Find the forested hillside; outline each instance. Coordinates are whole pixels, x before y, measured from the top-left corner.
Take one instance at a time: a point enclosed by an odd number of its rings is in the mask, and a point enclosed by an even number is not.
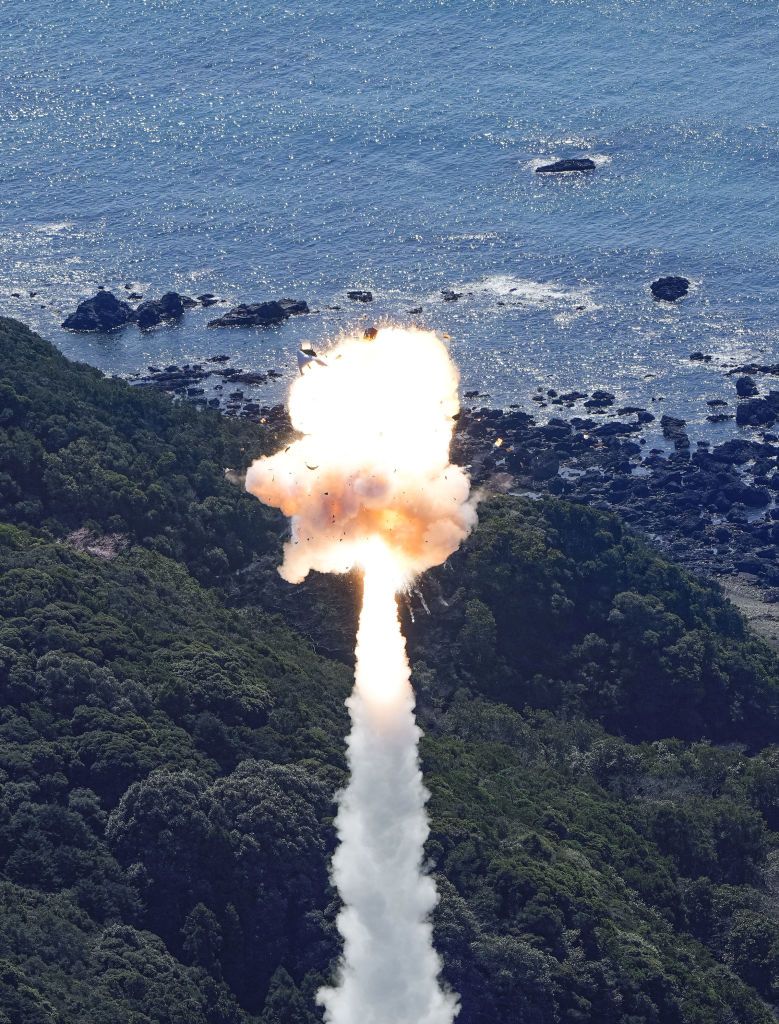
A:
[[[274,443],[263,428],[170,402],[73,364],[17,323],[0,320],[0,605],[0,887],[0,1022],[27,1024],[311,1024],[321,1018],[312,998],[337,959],[336,896],[328,883],[334,794],[344,781],[343,745],[355,606],[353,581],[319,579],[291,589],[274,574],[284,523],[223,478]],[[428,854],[441,894],[435,932],[447,979],[462,995],[462,1024],[769,1024],[779,1006],[779,752],[776,748],[779,678],[777,660],[719,595],[659,559],[611,517],[553,500],[538,503],[506,497],[484,503],[479,530],[449,564],[424,579],[404,610],[414,666],[432,825]]]

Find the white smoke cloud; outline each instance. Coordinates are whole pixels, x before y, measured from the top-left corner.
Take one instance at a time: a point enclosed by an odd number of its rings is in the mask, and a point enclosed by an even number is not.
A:
[[[405,649],[393,593],[381,575],[373,575],[366,573],[363,611],[358,635],[356,687],[348,702],[353,728],[347,744],[351,779],[340,799],[336,825],[341,843],[333,858],[333,878],[344,904],[337,923],[344,940],[344,954],[336,987],[321,989],[317,998],[325,1007],[325,1020],[334,1024],[450,1024],[458,1010],[457,996],[443,990],[437,979],[442,965],[433,947],[430,917],[437,900],[434,883],[422,867],[423,846],[429,831],[424,806],[429,795],[423,785],[418,756],[419,729],[414,720],[414,704]]]
[[[381,537],[396,556],[405,579],[443,561],[455,550],[476,522],[475,506],[469,502],[469,481],[463,469],[448,462],[454,416],[459,409],[457,372],[442,341],[431,331],[382,327],[373,341],[348,337],[326,355],[327,366],[314,365],[293,383],[288,403],[292,424],[304,436],[281,453],[255,461],[247,473],[246,488],[264,502],[279,508],[292,519],[292,534],[280,572],[291,582],[300,582],[312,568],[324,572],[344,572],[359,564],[366,539]]]

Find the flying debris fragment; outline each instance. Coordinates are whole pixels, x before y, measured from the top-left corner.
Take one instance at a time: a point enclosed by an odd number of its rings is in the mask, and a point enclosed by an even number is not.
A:
[[[297,353],[297,358],[300,375],[313,364],[324,366],[328,365],[325,359],[317,355],[316,351],[311,347],[309,343],[304,342],[301,346]]]
[[[226,481],[235,486],[243,487],[245,483],[245,474],[228,467],[223,470]]]

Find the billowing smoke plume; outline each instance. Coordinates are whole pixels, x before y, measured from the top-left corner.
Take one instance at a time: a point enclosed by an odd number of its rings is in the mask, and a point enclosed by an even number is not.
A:
[[[469,483],[464,471],[448,462],[454,415],[458,412],[458,376],[443,342],[432,332],[383,327],[372,341],[348,337],[326,356],[327,366],[312,365],[290,388],[289,411],[293,426],[305,436],[280,454],[254,462],[246,477],[246,489],[292,518],[292,538],[286,546],[281,575],[291,582],[300,582],[311,569],[327,572],[344,572],[361,563],[365,543],[380,537],[394,554],[400,574],[406,579],[445,560],[459,545],[474,523],[475,513],[468,503]]]
[[[458,1008],[456,996],[443,990],[438,979],[441,963],[433,948],[430,916],[437,899],[433,881],[423,870],[423,846],[429,831],[424,806],[428,797],[420,773],[413,695],[395,595],[418,573],[447,559],[476,522],[466,473],[448,462],[454,416],[458,410],[457,373],[441,340],[431,332],[383,327],[374,339],[346,338],[326,356],[326,365],[312,365],[291,387],[289,405],[292,423],[304,436],[277,455],[256,461],[247,473],[247,489],[292,518],[292,534],[279,572],[291,582],[300,582],[310,569],[342,573],[358,565],[363,571],[363,601],[357,643],[356,685],[348,703],[353,727],[347,742],[351,780],[340,798],[336,825],[341,843],[333,859],[333,878],[344,904],[337,922],[345,947],[336,985],[318,992],[328,1024],[451,1024]]]

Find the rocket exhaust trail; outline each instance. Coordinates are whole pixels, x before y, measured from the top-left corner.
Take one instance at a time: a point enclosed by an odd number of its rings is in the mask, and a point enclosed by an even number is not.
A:
[[[423,845],[429,832],[424,807],[428,795],[423,785],[418,758],[419,729],[414,720],[414,702],[392,578],[382,565],[368,558],[364,568],[363,603],[358,634],[355,690],[348,702],[353,727],[347,743],[351,780],[341,796],[336,825],[341,843],[333,858],[333,878],[344,904],[337,923],[345,944],[338,987],[322,989],[317,997],[326,1009],[326,1020],[340,1024],[450,1024],[459,1009],[455,995],[442,991],[437,979],[442,965],[433,948],[430,915],[437,900],[434,883],[422,870]]]
[[[433,880],[423,870],[423,847],[428,831],[418,749],[420,731],[413,717],[414,700],[396,596],[419,572],[442,562],[456,549],[476,522],[466,474],[448,462],[453,420],[458,409],[457,374],[442,341],[432,332],[383,327],[372,341],[347,337],[328,353],[326,364],[309,368],[291,387],[289,406],[293,425],[304,435],[282,453],[256,461],[247,474],[247,489],[292,518],[292,534],[279,572],[291,582],[300,582],[311,569],[341,573],[358,566],[363,571],[363,601],[357,640],[355,688],[348,702],[353,727],[347,741],[350,783],[340,796],[336,823],[340,844],[333,858],[332,876],[344,904],[337,923],[345,944],[336,984],[317,993],[328,1024],[451,1024],[458,1011],[457,996],[444,990],[437,979],[442,965],[433,947],[430,917],[437,899]]]

